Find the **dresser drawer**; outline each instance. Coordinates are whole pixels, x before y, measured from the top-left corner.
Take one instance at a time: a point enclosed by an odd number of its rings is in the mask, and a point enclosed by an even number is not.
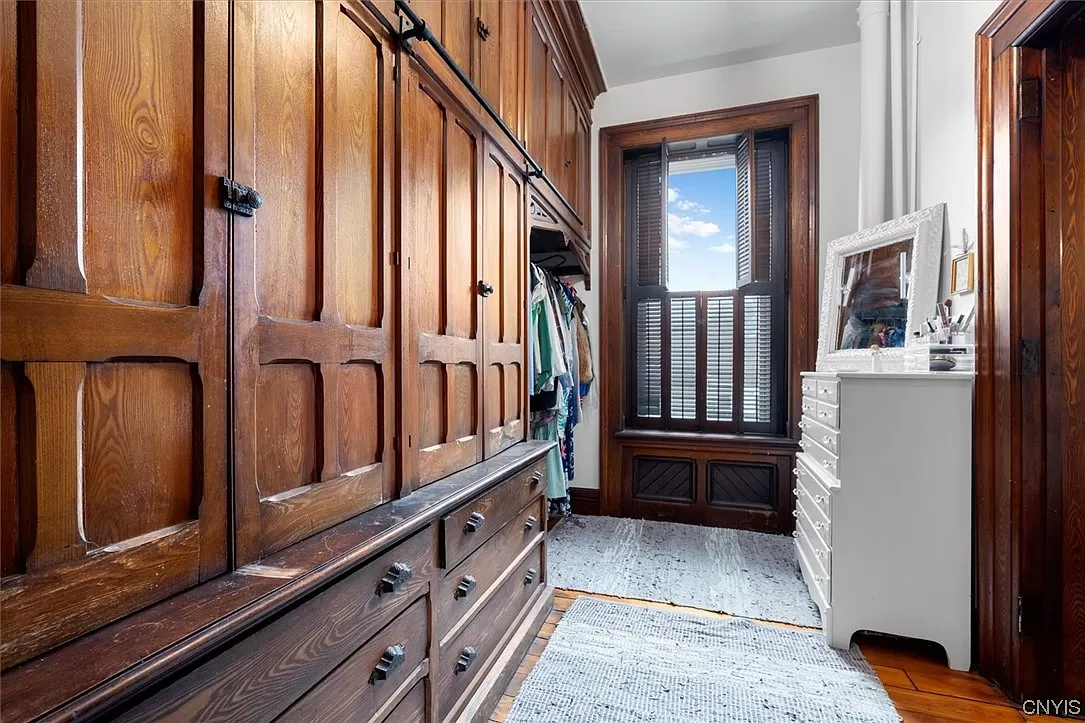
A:
[[[808,457],[804,454],[796,455],[796,467],[794,471],[796,475],[796,496],[802,500],[809,499],[822,512],[826,519],[831,520],[831,492],[821,481],[815,472],[811,470],[807,461]]]
[[[812,378],[803,377],[801,383],[801,392],[802,396],[817,400],[817,395],[816,391],[817,387],[817,380]]]
[[[821,609],[824,615],[831,607],[831,594],[830,579],[811,560],[806,548],[800,536],[796,541],[796,548],[798,555],[801,572],[812,597]]]
[[[458,635],[440,648],[438,680],[439,720],[446,720],[456,711],[457,705],[476,677],[484,674],[504,636],[514,624],[543,582],[543,549],[540,544],[533,551],[501,585],[494,596]]]
[[[808,396],[804,394],[801,400],[801,407],[802,415],[808,417],[813,418],[817,418],[817,400],[813,395]]]
[[[243,710],[245,720],[260,721],[271,720],[288,708],[301,694],[315,686],[425,592],[430,583],[435,559],[433,527],[428,527],[340,581],[236,643],[128,711],[120,720],[236,720],[238,711]]]
[[[815,464],[828,476],[836,480],[840,480],[839,461],[838,457],[813,440],[810,435],[804,433],[800,443],[803,451],[807,456]]]
[[[835,455],[840,456],[840,432],[836,429],[829,427],[818,422],[811,416],[804,416],[800,423],[800,427],[803,431],[803,438],[809,437]]]
[[[453,570],[445,575],[437,582],[434,603],[437,610],[438,641],[443,642],[481,602],[487,599],[493,588],[520,554],[543,534],[546,516],[545,499],[541,496],[532,501],[512,520]]]
[[[829,519],[825,517],[810,498],[804,497],[797,503],[797,508],[805,524],[809,525],[820,538],[823,544],[822,547],[827,548],[831,547],[832,538],[831,535],[831,523]]]
[[[441,550],[442,568],[452,569],[496,533],[525,507],[532,498],[542,494],[545,490],[545,460],[540,460],[532,466],[511,477],[490,491],[445,517],[441,520]]]
[[[799,543],[800,547],[805,553],[808,560],[814,564],[814,571],[818,573],[819,577],[827,579],[831,571],[831,548],[815,533],[809,519],[799,513],[797,529],[794,534]]]
[[[836,404],[838,403],[838,395],[839,383],[837,379],[827,380],[819,380],[816,380],[816,398],[820,401],[824,401]]]
[[[426,681],[418,681],[391,713],[384,719],[383,723],[417,723],[426,720]]]
[[[405,611],[296,702],[279,720],[285,723],[304,723],[317,720],[354,721],[369,721],[403,684],[411,679],[426,657],[428,638],[428,615],[426,599],[420,598]]]
[[[816,403],[815,419],[820,423],[834,429],[839,429],[839,407],[835,404],[819,400]]]

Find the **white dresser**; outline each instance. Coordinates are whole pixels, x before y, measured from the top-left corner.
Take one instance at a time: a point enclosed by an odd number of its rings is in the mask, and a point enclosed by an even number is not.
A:
[[[972,417],[973,376],[968,373],[905,373],[807,372],[802,374],[802,450],[796,464],[796,545],[803,576],[821,612],[825,634],[834,647],[847,648],[855,631],[866,630],[934,641],[945,647],[950,667],[967,671],[970,661]]]

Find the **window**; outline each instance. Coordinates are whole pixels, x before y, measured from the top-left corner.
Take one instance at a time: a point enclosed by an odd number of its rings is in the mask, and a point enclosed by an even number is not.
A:
[[[767,434],[785,434],[787,400],[788,252],[788,140],[786,130],[753,132],[693,142],[667,143],[625,154],[627,230],[626,304],[631,388],[628,401],[630,427],[690,431]]]

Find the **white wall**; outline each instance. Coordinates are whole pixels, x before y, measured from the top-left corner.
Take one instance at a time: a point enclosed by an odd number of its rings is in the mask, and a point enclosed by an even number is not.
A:
[[[603,212],[598,201],[598,128],[613,125],[815,94],[819,95],[819,245],[822,260],[829,240],[857,231],[858,114],[858,79],[859,45],[853,44],[669,77],[612,88],[598,98],[594,112],[592,160],[593,236],[592,266],[596,283],[593,291],[577,290],[585,301],[593,328],[595,365],[598,370],[599,293],[598,222]],[[599,487],[599,407],[596,387],[574,438],[575,470],[573,486],[591,488]]]
[[[947,203],[940,299],[949,297],[951,259],[962,252],[964,233],[974,251],[977,235],[977,135],[975,117],[975,33],[1000,3],[996,0],[908,0],[905,10],[905,68],[912,69],[914,59],[917,75],[917,93],[912,94],[910,73],[906,82],[908,123],[911,124],[913,97],[918,96],[916,119],[916,167],[913,177],[917,187],[916,208],[921,209],[940,202]],[[953,297],[953,312],[967,314],[974,305],[974,292]]]

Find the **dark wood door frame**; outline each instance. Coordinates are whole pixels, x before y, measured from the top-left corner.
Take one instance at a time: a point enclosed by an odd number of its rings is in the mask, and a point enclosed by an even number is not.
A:
[[[607,127],[599,130],[599,198],[601,206],[599,235],[601,295],[600,345],[601,443],[599,513],[617,516],[630,515],[622,493],[622,448],[645,444],[636,431],[623,429],[627,367],[623,295],[625,273],[623,151],[668,142],[733,134],[744,131],[787,127],[790,132],[790,246],[789,255],[790,316],[788,369],[791,385],[785,437],[685,433],[674,436],[675,443],[696,450],[718,450],[723,454],[739,445],[746,454],[793,455],[797,449],[801,396],[799,373],[812,368],[816,357],[819,265],[818,234],[818,96],[805,96],[778,101]],[[776,513],[783,519],[762,526],[790,530],[791,494],[786,493]],[[743,514],[735,523],[743,524],[748,515]]]
[[[1060,348],[1063,322],[1073,321],[1060,301],[1060,246],[1081,244],[1062,235],[1081,223],[1067,225],[1063,198],[1070,196],[1061,174],[1082,152],[1051,153],[1062,142],[1059,110],[1062,97],[1059,49],[1047,50],[1055,36],[1085,10],[1083,4],[1056,0],[1007,0],[977,32],[976,63],[979,186],[978,191],[977,375],[975,405],[975,659],[980,672],[996,681],[1012,698],[1083,698],[1082,676],[1067,669],[1085,658],[1082,629],[1063,629],[1065,594],[1076,585],[1076,604],[1083,600],[1085,554],[1070,550],[1076,562],[1064,556],[1063,529],[1083,495],[1075,490],[1073,500],[1063,498],[1062,445],[1081,444],[1062,433],[1061,444],[1052,442],[1060,432],[1061,391]]]

